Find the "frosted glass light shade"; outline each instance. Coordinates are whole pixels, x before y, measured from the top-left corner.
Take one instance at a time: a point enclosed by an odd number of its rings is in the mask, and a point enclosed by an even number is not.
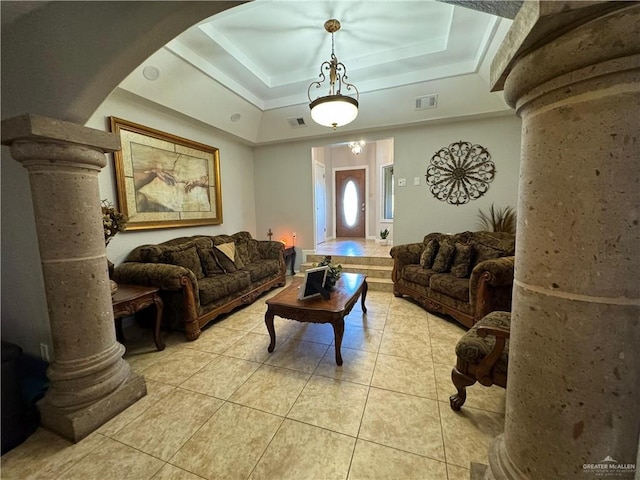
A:
[[[321,125],[334,128],[348,124],[354,120],[358,114],[358,101],[351,97],[336,94],[319,98],[310,103],[311,115],[313,120],[317,123]]]

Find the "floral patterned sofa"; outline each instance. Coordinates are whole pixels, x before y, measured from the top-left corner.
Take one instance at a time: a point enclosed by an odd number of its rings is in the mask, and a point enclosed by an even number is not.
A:
[[[113,278],[117,283],[156,286],[164,302],[163,323],[174,329],[184,329],[187,340],[194,340],[199,337],[202,327],[221,314],[228,312],[241,305],[252,303],[262,293],[272,288],[285,285],[284,245],[280,242],[254,240],[248,232],[240,232],[230,235],[180,237],[157,245],[143,245],[134,249],[114,271]]]
[[[424,237],[423,242],[394,246],[389,253],[394,259],[392,277],[394,284],[394,295],[399,297],[405,295],[412,298],[428,310],[450,315],[467,327],[471,327],[490,312],[498,310],[510,311],[514,271],[515,236],[509,233],[483,232],[465,232],[457,234],[430,233]]]

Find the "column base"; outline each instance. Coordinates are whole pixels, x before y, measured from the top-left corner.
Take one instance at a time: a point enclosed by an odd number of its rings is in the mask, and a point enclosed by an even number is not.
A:
[[[70,412],[51,405],[46,402],[46,397],[37,404],[41,415],[41,425],[48,430],[58,434],[71,441],[76,443],[97,429],[112,418],[147,394],[145,378],[131,371],[122,385],[108,395],[89,406],[82,409]]]
[[[528,480],[528,478],[513,462],[506,451],[504,433],[494,439],[489,452],[489,467],[484,478],[487,480]]]

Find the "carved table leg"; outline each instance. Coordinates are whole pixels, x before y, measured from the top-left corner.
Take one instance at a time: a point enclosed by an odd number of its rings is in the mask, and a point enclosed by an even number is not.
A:
[[[366,310],[365,302],[368,290],[368,284],[365,279],[363,283],[363,287],[361,295],[361,305],[363,313],[367,313],[367,308]]]
[[[335,352],[336,364],[340,367],[343,363],[341,352],[341,347],[344,331],[344,319],[340,318],[339,320],[332,322],[334,330],[335,344]]]
[[[156,294],[154,297],[154,302],[156,310],[156,319],[154,333],[154,340],[157,350],[160,351],[164,350],[165,345],[161,338],[161,333],[160,335],[162,321],[163,307],[163,302],[160,296]]]
[[[265,323],[270,336],[270,344],[268,348],[268,352],[273,352],[275,345],[276,341],[276,337],[274,325],[274,314],[270,307],[268,308],[265,317]]]

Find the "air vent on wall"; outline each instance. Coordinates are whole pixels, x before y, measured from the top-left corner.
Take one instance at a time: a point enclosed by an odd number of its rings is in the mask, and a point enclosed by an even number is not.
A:
[[[303,117],[292,117],[287,119],[288,124],[293,128],[296,128],[305,127],[306,125],[305,121]]]
[[[420,110],[433,108],[437,108],[437,102],[438,94],[432,94],[415,98],[414,105],[415,110]]]

